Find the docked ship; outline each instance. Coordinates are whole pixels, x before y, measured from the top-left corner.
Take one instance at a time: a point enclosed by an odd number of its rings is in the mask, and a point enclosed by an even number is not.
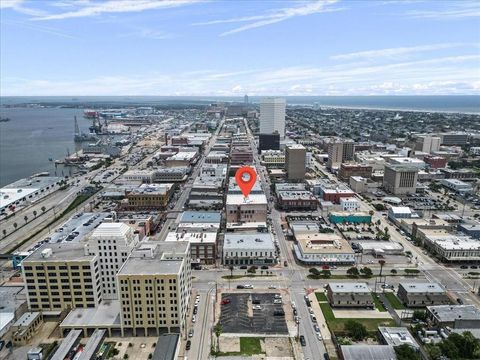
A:
[[[98,139],[95,133],[91,133],[87,134],[82,132],[80,132],[77,119],[75,115],[74,120],[75,123],[74,128],[75,126],[74,140],[76,143],[85,142],[96,142]]]

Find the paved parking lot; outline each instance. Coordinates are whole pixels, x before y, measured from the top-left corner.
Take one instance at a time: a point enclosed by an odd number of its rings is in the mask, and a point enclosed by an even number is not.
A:
[[[274,316],[274,311],[279,310],[284,310],[282,304],[274,304],[273,302],[275,293],[226,293],[222,295],[222,300],[229,299],[230,303],[221,306],[220,324],[224,333],[238,333],[247,334],[251,333],[260,334],[288,334],[287,323],[286,325],[285,316]],[[251,306],[260,306],[261,310],[253,310]],[[257,302],[260,304],[252,304],[252,299]]]

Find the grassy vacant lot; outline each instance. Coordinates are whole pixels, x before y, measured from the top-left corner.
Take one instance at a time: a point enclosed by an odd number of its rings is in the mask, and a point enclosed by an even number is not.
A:
[[[323,302],[329,301],[328,300],[326,296],[325,293],[318,292],[316,293],[315,294],[318,302],[324,301]]]
[[[373,300],[375,305],[376,309],[381,312],[385,312],[387,311],[383,304],[381,302],[377,294],[376,293],[372,293]]]
[[[219,352],[215,354],[218,356],[239,356],[241,355],[246,356],[250,356],[258,354],[266,354],[261,348],[261,342],[265,338],[251,337],[240,337],[240,352]]]
[[[334,314],[332,309],[328,303],[319,303],[320,306],[328,326],[330,330],[337,334],[344,332],[345,323],[350,320],[354,320],[363,324],[366,328],[368,332],[372,333],[376,333],[378,326],[395,326],[395,323],[393,319],[381,319],[359,318],[336,318]]]
[[[405,307],[397,297],[394,293],[390,292],[385,292],[384,294],[390,304],[394,309],[399,310],[405,309]]]

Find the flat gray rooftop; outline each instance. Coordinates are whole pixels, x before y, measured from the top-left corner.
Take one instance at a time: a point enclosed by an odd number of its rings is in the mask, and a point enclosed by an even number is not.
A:
[[[366,283],[353,282],[330,282],[329,281],[328,286],[332,289],[333,293],[346,293],[365,292],[369,292],[371,291]]]
[[[272,251],[275,249],[272,235],[269,233],[264,233],[257,232],[253,233],[237,233],[239,234],[226,233],[224,239],[224,250],[235,249],[244,249],[248,250],[263,249],[271,249]]]
[[[159,335],[153,355],[152,360],[175,360],[175,355],[179,340],[180,334],[165,334],[160,336]]]
[[[109,327],[114,328],[120,328],[120,305],[118,300],[104,300],[98,307],[92,308],[78,308],[72,309],[59,326],[62,328],[75,328],[92,327],[105,328]]]
[[[420,347],[412,335],[406,327],[378,327],[378,329],[386,343],[389,345],[396,346],[407,344],[418,349]]]
[[[397,358],[393,346],[389,345],[342,345],[341,348],[344,360],[396,360]]]
[[[80,356],[77,360],[89,360],[94,359],[94,356],[100,344],[104,339],[106,334],[106,330],[98,329],[96,329],[85,345],[84,349]]]
[[[72,243],[62,243],[52,244],[48,243],[43,245],[23,260],[23,263],[30,262],[54,262],[77,261],[90,261],[94,259],[95,255],[85,255],[84,244]],[[46,258],[42,255],[42,251],[46,249],[51,249],[53,254]]]
[[[403,283],[399,283],[399,286],[403,286],[408,293],[443,293],[446,291],[437,283],[407,283],[401,282]]]
[[[150,242],[142,244],[134,250],[132,254],[120,269],[117,275],[153,275],[178,274],[183,264],[183,259],[189,245],[189,242]],[[152,257],[151,252],[146,249],[154,248]]]
[[[220,223],[221,219],[221,212],[199,211],[186,211],[182,213],[179,223]]]
[[[427,309],[431,312],[442,322],[452,322],[457,319],[468,320],[476,320],[480,319],[480,309],[473,305],[440,305],[436,306],[427,306]]]
[[[69,352],[81,336],[82,332],[81,330],[71,330],[63,340],[55,353],[50,359],[51,360],[64,360],[67,356]]]

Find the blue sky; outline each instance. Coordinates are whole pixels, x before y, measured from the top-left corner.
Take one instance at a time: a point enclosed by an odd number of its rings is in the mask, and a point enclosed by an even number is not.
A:
[[[480,94],[480,2],[468,1],[356,0],[284,1],[114,0],[101,1],[87,0],[1,0],[1,32],[0,47],[1,95],[228,95],[391,95]]]

